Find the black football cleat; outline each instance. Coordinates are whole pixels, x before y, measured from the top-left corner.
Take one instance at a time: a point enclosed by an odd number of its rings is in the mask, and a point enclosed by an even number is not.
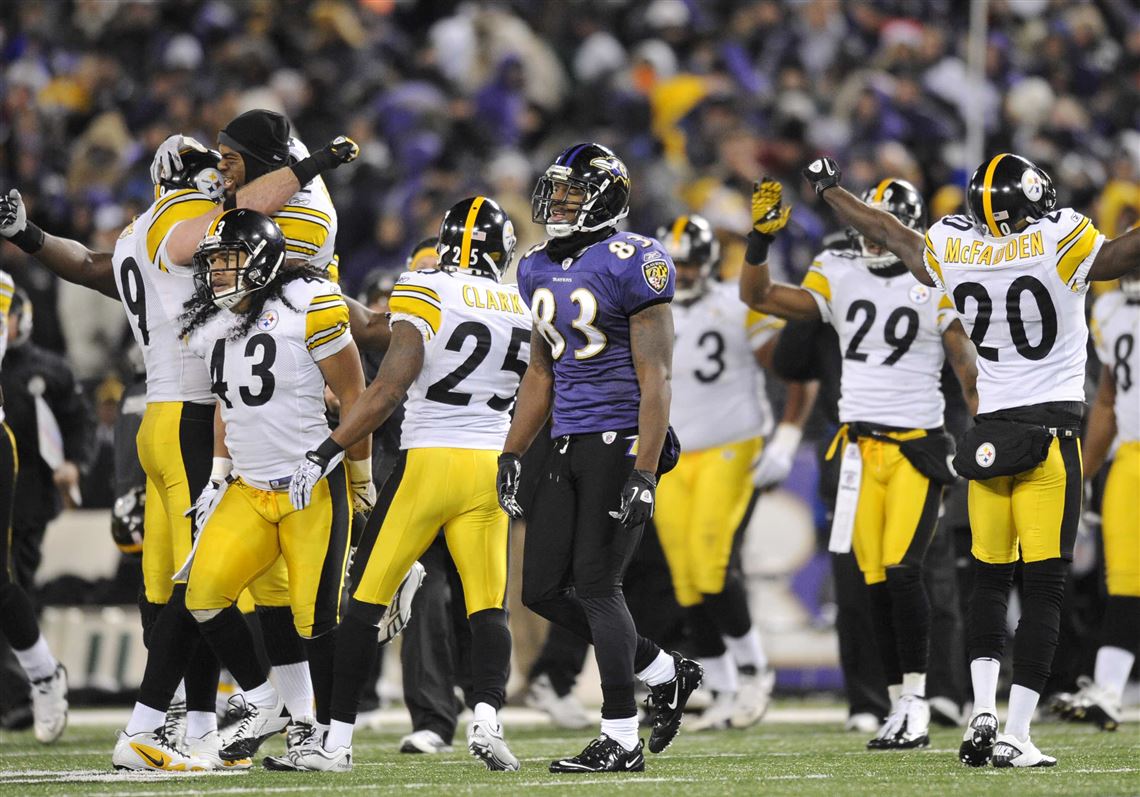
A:
[[[650,752],[659,753],[666,749],[676,736],[680,727],[684,709],[690,696],[701,684],[703,677],[703,668],[698,662],[685,658],[673,651],[676,673],[673,679],[665,683],[650,687],[649,699],[654,710],[653,726],[648,745]]]
[[[628,751],[618,742],[603,734],[591,741],[581,753],[573,757],[556,760],[549,765],[549,772],[554,773],[637,772],[644,771],[645,761],[643,752],[644,744],[640,739],[634,750]]]

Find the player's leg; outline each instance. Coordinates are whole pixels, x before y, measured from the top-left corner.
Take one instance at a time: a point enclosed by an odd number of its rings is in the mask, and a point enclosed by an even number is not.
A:
[[[471,635],[471,667],[472,687],[469,699],[475,715],[467,730],[468,750],[491,770],[516,771],[520,764],[506,744],[498,714],[504,701],[509,672],[512,641],[505,610],[509,519],[499,506],[493,478],[497,470],[497,457],[494,451],[453,450],[448,453],[447,482],[468,509],[447,522],[444,528],[447,545],[460,576]]]
[[[889,746],[897,748],[926,747],[929,743],[929,705],[926,699],[926,677],[929,654],[930,606],[922,578],[925,555],[936,530],[942,489],[915,469],[896,447],[886,443],[881,453],[889,469],[884,500],[884,523],[882,560],[891,607],[891,618],[896,644],[896,657],[901,675],[899,707]]]
[[[1003,734],[999,735],[993,754],[995,766],[1052,766],[1057,760],[1040,753],[1030,740],[1030,722],[1049,676],[1060,633],[1060,620],[1066,577],[1071,560],[1081,511],[1083,480],[1079,441],[1075,439],[1054,439],[1045,461],[1035,468],[1014,478],[1012,505],[1015,526],[1020,539],[1024,564],[1022,572],[1022,613],[1015,636],[1013,673],[1008,715]]]
[[[12,532],[11,522],[18,462],[15,441],[7,424],[0,422],[0,540],[0,629],[13,651],[21,668],[31,684],[35,736],[41,743],[50,743],[58,739],[66,726],[68,709],[66,672],[53,655],[39,628],[34,608],[25,591],[14,581],[11,562]]]
[[[448,502],[448,489],[436,470],[439,464],[431,455],[432,449],[414,449],[402,452],[398,464],[382,489],[355,554],[353,566],[353,591],[337,632],[330,711],[330,729],[324,741],[323,754],[301,763],[308,769],[351,769],[353,728],[364,687],[378,655],[377,628],[386,608],[410,567],[429,546],[443,523]]]
[[[971,529],[971,553],[974,560],[974,578],[968,605],[967,640],[974,705],[959,751],[959,760],[970,766],[985,766],[990,760],[998,729],[996,703],[997,683],[1006,640],[1006,623],[1009,595],[1019,551],[1012,510],[1013,477],[999,477],[993,479],[970,482],[968,488],[968,512]]]

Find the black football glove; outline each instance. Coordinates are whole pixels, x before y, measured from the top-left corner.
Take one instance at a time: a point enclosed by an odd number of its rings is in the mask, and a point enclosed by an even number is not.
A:
[[[498,459],[498,470],[496,483],[499,505],[510,517],[519,519],[523,518],[523,511],[516,498],[520,483],[521,475],[521,459],[514,453],[502,453]]]
[[[633,470],[622,488],[620,508],[618,512],[610,512],[611,516],[619,519],[625,528],[631,529],[644,524],[652,517],[655,503],[656,477],[647,471]]]
[[[360,148],[352,139],[345,136],[339,136],[306,158],[293,165],[292,169],[302,187],[306,185],[319,175],[356,159],[360,152]]]
[[[818,196],[826,190],[839,185],[841,177],[841,171],[837,163],[834,159],[825,156],[814,161],[804,168],[802,173],[812,186]]]

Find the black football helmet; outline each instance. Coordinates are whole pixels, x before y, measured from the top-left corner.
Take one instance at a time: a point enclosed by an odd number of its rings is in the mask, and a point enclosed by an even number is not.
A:
[[[113,540],[123,554],[141,554],[145,528],[144,520],[146,496],[145,486],[133,487],[117,498],[112,509],[111,532]]]
[[[967,192],[967,200],[970,213],[975,223],[984,234],[994,237],[1002,237],[1018,233],[1032,222],[1048,214],[1056,205],[1056,189],[1049,175],[1030,161],[1017,155],[1005,153],[995,156],[978,167],[970,180]]]
[[[437,247],[440,269],[467,269],[473,272],[499,281],[511,262],[517,241],[511,220],[495,201],[483,195],[462,199],[448,210],[441,224]]]
[[[249,209],[239,208],[224,212],[213,221],[194,255],[196,289],[200,298],[211,301],[222,309],[231,308],[251,293],[269,285],[276,276],[285,259],[285,239],[278,225],[266,215]],[[214,288],[211,275],[225,271],[233,271],[235,275],[233,285],[218,293]],[[240,256],[245,253],[244,263]]]
[[[906,226],[921,233],[926,229],[926,213],[925,202],[916,188],[908,181],[896,178],[885,178],[874,187],[866,190],[861,197],[864,203],[872,207],[888,212]],[[853,233],[853,243],[860,252],[869,268],[875,269],[885,267],[898,261],[898,256],[857,233]]]
[[[183,137],[184,145],[179,151],[182,167],[170,177],[160,180],[159,188],[164,191],[184,189],[188,188],[197,190],[216,201],[222,198],[224,191],[223,179],[217,168],[222,156],[217,150],[206,147],[191,137]]]
[[[8,323],[15,326],[16,332],[9,345],[14,349],[24,345],[30,340],[33,329],[33,306],[29,296],[23,288],[15,287],[8,312],[9,316]]]
[[[678,274],[675,299],[682,301],[696,297],[702,293],[718,264],[720,255],[720,244],[709,222],[700,215],[679,215],[667,225],[659,227],[656,236],[661,241],[677,266],[699,266],[699,277],[692,286],[681,286],[681,275]]]
[[[569,147],[560,154],[539,179],[532,197],[532,221],[544,224],[548,235],[555,237],[566,237],[578,232],[594,231],[615,224],[629,213],[630,182],[629,173],[625,165],[611,149],[596,143],[583,143]],[[582,199],[569,200],[568,193],[574,190],[581,191]]]

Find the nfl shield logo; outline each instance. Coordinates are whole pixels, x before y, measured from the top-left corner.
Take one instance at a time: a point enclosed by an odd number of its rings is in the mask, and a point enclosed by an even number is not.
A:
[[[642,268],[644,277],[647,284],[655,293],[661,294],[667,285],[669,276],[669,270],[667,264],[662,261],[658,260],[653,262],[643,264]]]
[[[616,432],[609,431],[602,434],[603,442],[607,445],[612,444],[616,438],[617,435]]]

